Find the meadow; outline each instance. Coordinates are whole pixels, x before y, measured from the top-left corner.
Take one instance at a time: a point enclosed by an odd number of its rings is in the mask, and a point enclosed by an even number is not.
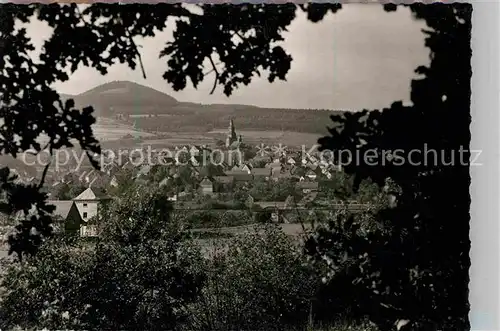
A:
[[[130,125],[124,124],[114,120],[105,118],[100,118],[93,128],[96,136],[104,145],[119,145],[122,140],[126,147],[130,147],[130,140],[136,137],[135,143],[136,147],[143,147],[162,148],[187,145],[215,145],[217,140],[225,141],[228,128],[215,129],[207,132],[199,131],[192,131],[187,128],[181,132],[158,132],[152,133],[135,129]],[[308,149],[316,143],[321,134],[303,132],[270,130],[246,129],[240,130],[236,129],[237,134],[241,135],[244,143],[254,145],[265,144],[269,145],[274,144],[282,144],[291,147],[297,147],[305,145]]]

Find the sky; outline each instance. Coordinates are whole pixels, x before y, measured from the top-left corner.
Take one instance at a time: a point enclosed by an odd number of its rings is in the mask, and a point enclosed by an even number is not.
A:
[[[145,80],[139,68],[133,71],[125,65],[118,64],[112,67],[106,76],[102,76],[94,69],[82,67],[70,77],[69,81],[54,85],[60,93],[78,94],[104,83],[117,80],[129,80],[165,92],[180,101],[207,103],[249,104],[264,107],[359,110],[385,108],[395,101],[409,102],[410,80],[415,77],[414,70],[417,66],[429,64],[429,51],[424,46],[424,36],[420,29],[425,28],[425,22],[413,20],[409,9],[399,8],[397,12],[386,13],[379,4],[348,4],[335,14],[330,14],[320,23],[310,23],[303,14],[298,15],[284,34],[285,41],[281,45],[294,58],[286,81],[267,82],[267,77],[255,77],[249,86],[242,86],[229,97],[224,96],[221,86],[210,96],[214,76],[208,76],[196,90],[190,85],[183,91],[175,92],[162,77],[167,66],[165,58],[159,59],[159,53],[166,41],[172,39],[172,26],[153,38],[137,40],[147,76]],[[50,35],[52,29],[40,22],[34,21],[28,25],[28,33],[39,50],[43,40]]]

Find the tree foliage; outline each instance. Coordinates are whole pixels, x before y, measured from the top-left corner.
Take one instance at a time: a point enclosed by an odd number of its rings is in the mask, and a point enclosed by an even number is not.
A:
[[[220,247],[215,247],[211,251],[213,256],[205,266],[207,281],[199,301],[192,307],[192,330],[282,330],[291,327],[305,326],[308,322],[311,301],[320,285],[320,280],[297,245],[275,225],[266,225],[253,231],[231,239]]]
[[[23,328],[73,329],[154,330],[159,329],[177,330],[186,319],[186,306],[196,298],[203,283],[203,276],[194,266],[201,264],[199,251],[186,242],[182,229],[169,220],[168,205],[159,191],[147,190],[136,195],[130,191],[128,196],[114,202],[103,215],[102,236],[95,245],[80,241],[64,240],[50,241],[43,245],[39,253],[24,265],[15,264],[9,267],[2,285],[6,290],[2,303],[2,328],[9,329],[17,325]]]
[[[471,54],[470,43],[471,15],[472,8],[469,4],[433,5],[414,4],[410,6],[414,16],[427,22],[426,45],[431,51],[431,65],[416,68],[423,77],[412,81],[411,98],[413,105],[405,106],[400,102],[395,102],[388,109],[367,111],[331,117],[335,125],[329,130],[331,135],[320,140],[323,149],[360,151],[361,157],[353,159],[345,168],[345,172],[355,174],[355,188],[367,177],[382,186],[389,177],[401,188],[396,207],[382,210],[377,215],[377,219],[388,228],[365,238],[352,234],[348,239],[338,239],[349,247],[336,247],[330,237],[333,233],[339,237],[345,229],[331,229],[330,233],[321,233],[309,243],[312,254],[319,256],[334,255],[338,258],[346,254],[354,260],[349,267],[358,273],[352,275],[350,290],[363,295],[362,306],[380,326],[382,330],[390,330],[398,319],[410,320],[413,328],[425,330],[437,329],[469,329],[468,315],[469,241],[469,147]],[[362,156],[368,150],[377,151],[380,162],[387,151],[403,151],[402,156],[393,155],[377,166],[367,162]],[[435,157],[426,156],[425,149],[437,151]]]

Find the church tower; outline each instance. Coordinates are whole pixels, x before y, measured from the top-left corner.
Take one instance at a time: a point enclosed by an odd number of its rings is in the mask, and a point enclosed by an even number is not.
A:
[[[234,141],[238,141],[236,140],[238,139],[235,131],[234,123],[232,119],[230,119],[230,120],[227,137],[226,140],[226,148],[229,148]]]

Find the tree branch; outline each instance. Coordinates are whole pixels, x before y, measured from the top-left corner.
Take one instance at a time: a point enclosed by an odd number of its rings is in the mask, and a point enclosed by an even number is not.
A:
[[[203,76],[206,76],[215,71],[215,69],[212,69],[203,74]],[[222,62],[219,62],[214,65],[216,66],[222,64]]]
[[[234,31],[233,35],[235,35],[239,37],[242,41],[243,42],[248,41],[237,32],[239,31]]]
[[[51,160],[48,164],[46,164],[44,169],[42,175],[40,182],[38,185],[38,189],[41,189],[43,186],[45,181],[46,175],[51,164]],[[52,151],[50,155],[52,156]]]
[[[211,94],[213,94],[216,88],[218,79],[219,79],[219,73],[211,57],[211,55],[209,55],[208,58],[212,66],[212,71],[214,71],[216,75],[214,80],[214,84],[212,89],[210,93]]]
[[[142,58],[137,46],[134,41],[132,36],[129,31],[128,28],[125,28],[126,33],[131,43],[138,58],[138,59],[144,79],[146,79],[146,75],[144,67],[142,60]]]
[[[52,141],[53,140],[52,137],[47,145],[50,146],[49,149],[50,161],[46,164],[44,169],[42,175],[41,179],[37,187],[40,189],[43,187],[47,173],[52,161],[53,152]]]

